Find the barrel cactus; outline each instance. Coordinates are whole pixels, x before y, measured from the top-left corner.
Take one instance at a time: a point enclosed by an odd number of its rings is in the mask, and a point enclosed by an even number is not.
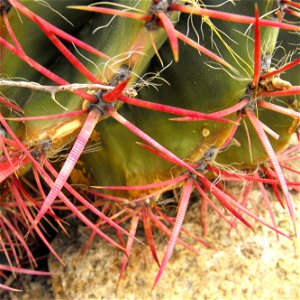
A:
[[[286,180],[283,169],[299,174],[288,162],[299,158],[299,142],[289,148],[290,139],[295,135],[299,138],[299,84],[299,4],[290,0],[270,1],[228,1],[221,3],[210,0],[201,1],[193,0],[120,0],[112,2],[82,0],[42,1],[0,0],[1,89],[0,102],[0,200],[0,250],[7,263],[0,266],[0,271],[27,272],[21,265],[25,256],[34,268],[36,262],[30,248],[34,242],[34,236],[38,236],[57,259],[61,260],[47,239],[43,223],[47,221],[65,231],[62,211],[68,210],[91,229],[91,240],[96,234],[124,252],[120,275],[124,272],[134,242],[141,242],[135,234],[139,224],[144,227],[145,239],[159,268],[153,287],[157,284],[167,265],[177,242],[189,247],[178,235],[185,232],[207,245],[204,240],[185,230],[182,226],[192,193],[197,193],[201,207],[203,231],[205,236],[208,223],[207,207],[211,206],[231,227],[237,226],[213,202],[217,201],[239,221],[252,229],[251,218],[269,227],[278,234],[293,237],[279,229],[270,207],[273,224],[269,224],[246,207],[247,196],[254,184],[258,184],[262,192],[270,187],[283,207],[288,209],[293,230],[296,236],[297,225],[290,193],[292,189],[299,191],[300,182]],[[164,256],[161,260],[156,253],[153,235],[156,227],[170,237]],[[227,181],[243,183],[242,195],[232,195],[225,185]],[[171,209],[163,201],[169,191],[173,192],[177,210]],[[115,229],[116,236],[103,232],[107,225]],[[87,211],[95,215],[99,220],[91,219]],[[1,282],[1,288],[12,289]]]

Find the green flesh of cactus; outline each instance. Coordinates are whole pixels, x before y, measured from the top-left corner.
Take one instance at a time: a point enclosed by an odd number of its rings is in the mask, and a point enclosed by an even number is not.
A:
[[[214,21],[215,28],[220,33],[221,39],[206,22],[203,25],[200,17],[189,18],[183,14],[175,27],[183,33],[193,24],[195,30],[190,30],[190,37],[195,40],[200,36],[200,43],[214,52],[219,51],[224,59],[234,67],[238,73],[220,66],[187,45],[180,43],[180,63],[172,63],[161,75],[169,84],[162,83],[157,92],[154,88],[142,88],[137,97],[155,102],[189,109],[206,113],[211,113],[237,104],[244,95],[253,75],[253,28],[243,24],[220,21]],[[171,163],[153,154],[136,144],[138,138],[113,119],[105,119],[98,124],[97,128],[101,141],[101,149],[95,153],[84,154],[82,158],[90,175],[92,183],[98,185],[136,185],[166,180],[182,171]],[[124,66],[132,72],[131,85],[138,80],[137,76],[142,75],[154,54],[149,32],[142,21],[117,17],[106,27],[112,16],[97,14],[79,31],[78,37],[111,57],[110,61],[84,52],[81,53],[94,64],[87,64],[90,71],[102,82],[109,83]],[[231,133],[234,124],[211,121],[180,122],[170,121],[171,115],[124,105],[119,109],[122,115],[176,155],[189,162],[198,161],[210,147],[220,148]],[[251,138],[251,152],[243,122],[239,127],[234,137],[239,146],[232,146],[218,155],[216,161],[224,165],[231,164],[238,168],[251,168],[266,160],[267,156],[252,126],[246,121]],[[63,113],[62,106],[71,111],[82,109],[82,99],[75,95],[67,93],[58,93],[56,99],[61,107],[46,93],[34,92],[23,107],[26,116],[34,116]],[[65,125],[66,119],[44,121],[31,121],[19,126],[18,134],[24,142],[30,145],[41,143],[49,138],[59,128]],[[262,121],[280,135],[280,140],[271,140],[275,151],[282,150],[290,139],[289,129],[293,120],[289,117],[264,110],[259,110],[259,116]],[[51,70],[70,82],[86,82],[86,78],[76,70],[65,58],[61,58],[51,66]],[[165,66],[171,63],[173,59],[164,29],[158,29],[151,32]],[[275,47],[279,30],[275,28],[263,27],[261,35],[262,55],[271,55]],[[56,151],[66,145],[76,137],[84,118],[68,118],[68,123],[77,122],[77,127],[59,141]],[[254,15],[253,3],[248,2],[231,7],[233,13]],[[118,1],[147,13],[151,6],[152,1]],[[147,72],[159,72],[162,68],[160,60],[154,57]],[[261,15],[270,9],[270,2],[260,2],[259,9]],[[41,79],[40,84],[51,84],[49,80]],[[178,19],[178,14],[171,15],[173,22]],[[228,117],[231,121],[236,119],[235,113]],[[223,10],[229,11],[228,4]],[[39,50],[31,55],[38,55]],[[276,122],[274,125],[274,115],[276,115]]]
[[[205,63],[210,63],[205,55],[199,56],[198,52],[187,45],[181,43],[180,50],[180,60],[178,64],[174,63],[160,75],[171,85],[163,84],[158,87],[158,92],[153,88],[143,88],[139,93],[138,97],[156,102],[208,113],[215,112],[238,103],[245,93],[247,85],[251,82],[253,73],[253,34],[243,35],[249,26],[221,21],[213,23],[231,38],[234,42],[223,36],[226,42],[240,58],[235,59],[215,35],[213,41],[221,53],[223,58],[230,63],[239,71],[239,75],[231,73],[242,80],[238,80],[223,70],[217,71]],[[93,177],[93,182],[99,185],[134,185],[166,180],[178,174],[181,170],[163,159],[136,145],[137,138],[113,120],[105,120],[97,126],[102,142],[100,151],[82,156]],[[222,146],[232,129],[233,124],[210,121],[182,122],[176,122],[168,120],[171,115],[146,110],[125,105],[120,110],[121,114],[175,154],[187,161],[194,162],[201,158],[209,148]],[[255,168],[257,164],[265,161],[267,156],[252,126],[246,121],[251,138],[251,159],[248,141],[243,122],[239,127],[234,138],[239,142],[239,147],[233,146],[218,155],[216,161],[225,165],[230,164],[237,168]],[[291,117],[285,116],[271,111],[259,110],[259,118],[267,125],[280,135],[280,140],[270,138],[275,151],[282,150],[288,142],[291,135],[288,131],[293,121]],[[278,35],[278,28],[262,28],[262,51],[264,55],[273,53]],[[201,18],[193,17],[193,23],[196,29],[201,28],[205,39],[200,43],[211,49],[211,29],[206,24],[201,27]],[[167,41],[160,51],[161,58],[166,65],[173,60]],[[234,13],[246,14],[253,11],[253,4],[248,2],[235,8]],[[187,32],[187,17],[182,16],[176,27],[182,32]],[[158,59],[154,59],[148,72],[159,72],[162,68]],[[260,11],[264,12],[265,7],[261,4]],[[234,120],[237,114],[233,114],[229,118]],[[282,105],[282,100],[274,102]],[[191,33],[191,37],[195,40],[196,36]]]
[[[58,58],[60,53],[51,43],[41,30],[39,30],[37,25],[25,16],[19,14],[16,9],[11,9],[8,13],[9,21],[17,38],[29,57],[35,58],[40,64],[46,67],[53,63]],[[41,3],[34,1],[26,1],[19,1],[27,6],[27,8],[46,20],[70,34],[75,33],[88,21],[90,15],[80,11],[77,16],[65,7],[69,2],[68,0],[52,1],[42,1],[45,3]],[[0,64],[0,73],[4,78],[13,79],[25,79],[29,81],[39,81],[40,74],[6,48],[2,47],[2,58]],[[22,105],[26,102],[30,93],[30,90],[11,88],[5,88],[1,87],[1,92],[8,98]],[[0,34],[10,42],[11,41],[7,32],[4,31]],[[77,0],[78,4],[87,5],[91,1],[83,0]],[[0,19],[1,27],[4,21]],[[1,106],[1,111],[5,108]]]
[[[263,108],[258,101],[264,101],[299,112],[300,64],[264,81],[262,75],[299,58],[299,32],[282,31],[274,26],[260,26],[260,43],[262,63],[258,84],[254,88],[255,48],[258,41],[255,37],[255,26],[168,10],[162,10],[172,22],[176,30],[222,58],[226,63],[217,62],[179,39],[179,61],[175,62],[176,52],[172,46],[172,29],[167,30],[163,20],[155,10],[160,3],[168,7],[173,4],[196,5],[242,16],[255,16],[255,1],[226,1],[219,7],[220,1],[122,0],[94,3],[90,0],[58,0],[36,1],[18,0],[23,5],[47,21],[103,53],[98,56],[55,35],[66,47],[63,51],[58,50],[36,23],[24,16],[24,11],[11,8],[7,15],[16,36],[27,55],[70,84],[102,83],[105,87],[73,91],[58,92],[54,95],[47,92],[13,87],[0,87],[0,201],[4,190],[4,206],[0,206],[0,233],[3,227],[2,217],[14,212],[12,208],[16,207],[21,213],[13,221],[36,232],[53,254],[58,257],[39,229],[44,229],[41,220],[45,217],[52,218],[60,208],[69,210],[93,231],[114,246],[125,251],[120,277],[125,269],[139,222],[143,223],[146,240],[160,268],[153,287],[156,285],[169,260],[180,235],[184,218],[193,191],[198,191],[201,196],[201,213],[204,236],[207,228],[207,206],[211,206],[226,220],[225,214],[208,201],[211,195],[246,226],[251,227],[248,216],[281,234],[288,236],[277,229],[271,208],[272,225],[259,218],[244,206],[253,182],[263,183],[258,187],[263,191],[266,175],[260,173],[265,168],[274,173],[271,184],[282,206],[287,205],[296,233],[295,218],[288,188],[299,188],[299,182],[287,182],[282,170],[285,166],[280,160],[279,153],[287,147],[293,134],[300,129],[299,114],[293,112],[294,117]],[[40,73],[6,49],[1,47],[0,79],[23,80],[36,82],[44,86],[61,86]],[[223,116],[228,122],[205,120],[175,120],[183,116],[139,107],[134,97],[154,103],[209,114],[231,108],[246,99],[249,103],[239,111]],[[152,231],[156,226],[165,233],[164,224],[172,229],[167,249],[160,264],[156,255]],[[98,6],[155,18],[153,23],[128,17],[92,12],[80,5]],[[239,196],[243,203],[239,204],[238,198],[221,185],[237,174],[241,175],[240,180],[250,174]],[[259,14],[265,20],[280,21],[272,12],[285,1],[258,1]],[[182,187],[180,197],[175,197],[177,215],[174,219],[174,210],[156,200],[166,191]],[[130,122],[178,158],[177,164],[148,141],[142,140],[126,122]],[[277,88],[277,84],[295,88],[295,95],[275,98],[259,96],[269,88]],[[257,120],[278,134],[279,138],[267,135],[273,149],[266,151],[269,142],[262,143],[264,132],[259,136],[253,125]],[[0,247],[0,257],[17,247],[21,248],[27,243],[20,241],[22,237],[10,240],[10,231]],[[77,111],[83,114],[44,120],[18,121],[8,118],[48,116]],[[4,41],[14,44],[7,31],[1,7],[6,0],[0,0],[0,47]],[[111,104],[105,98],[110,88],[115,92],[128,79],[127,85],[122,95],[114,96]],[[101,230],[100,223],[114,227],[120,244]],[[25,114],[6,105],[6,99],[20,106]],[[98,194],[94,204],[88,194],[96,194],[95,186],[106,195]],[[99,218],[99,225],[89,219],[88,209]],[[125,197],[117,201],[105,201],[108,195]],[[73,66],[65,56],[67,52],[76,58]],[[162,188],[155,184],[168,180],[173,183]],[[132,104],[127,104],[124,95],[131,97]],[[3,244],[8,243],[9,251],[1,250]],[[124,222],[131,217],[129,230]],[[153,189],[145,189],[146,184],[152,184]],[[100,100],[92,105],[88,100]],[[128,241],[124,247],[123,234]],[[252,111],[257,118],[251,120]],[[56,167],[58,175],[52,169],[52,165]],[[268,200],[262,191],[263,200]],[[62,223],[58,214],[57,223]],[[128,186],[139,186],[136,190]],[[222,174],[229,170],[224,179]],[[219,174],[220,181],[214,181]],[[30,210],[24,219],[26,209]],[[274,150],[278,158],[272,156]],[[8,127],[2,115],[7,119]],[[17,138],[10,131],[11,127]]]
[[[126,18],[116,18],[111,22],[111,16],[96,14],[81,30],[78,35],[80,39],[111,57],[110,60],[84,53],[82,54],[89,60],[94,62],[87,65],[90,70],[101,82],[108,83],[118,74],[123,66],[127,66],[133,74],[132,81],[135,81],[137,76],[144,70],[154,53],[149,33],[146,30],[144,22],[133,20]],[[25,116],[34,116],[63,113],[62,106],[70,111],[77,110],[82,108],[82,99],[75,95],[63,93],[57,95],[57,100],[61,106],[56,104],[48,94],[37,92],[32,94],[24,106]],[[36,136],[37,127],[39,131],[49,132],[61,127],[66,121],[62,119],[63,120],[35,121],[26,122],[26,129],[23,125],[19,130],[19,134],[25,142],[31,144],[34,138],[36,143],[48,137],[42,134],[40,138]],[[86,78],[81,74],[64,58],[53,63],[55,64],[49,69],[70,82],[84,83],[87,82]],[[121,4],[134,6],[142,12],[148,12],[150,7],[151,1],[119,1]],[[153,34],[153,39],[158,48],[165,41],[167,37],[163,29],[157,29]],[[63,145],[67,144],[74,139],[76,130],[72,136],[64,138]],[[42,84],[52,84],[48,79],[44,79],[39,82]],[[171,17],[175,20],[177,19],[177,14],[173,13]],[[109,22],[109,31],[106,27]],[[82,62],[87,62],[83,58]],[[71,122],[72,118],[67,121]]]
[[[218,155],[216,161],[221,164],[227,165],[229,164],[235,168],[254,168],[267,159],[264,148],[260,142],[258,137],[249,121],[246,119],[246,126],[251,137],[251,147],[246,136],[246,129],[244,124],[240,125],[234,137],[239,145],[230,147]],[[281,137],[277,140],[271,137],[269,139],[275,152],[280,152],[286,147],[297,127],[295,122],[296,120],[291,117],[267,110],[259,108],[257,112],[260,120],[278,134]],[[299,57],[299,53],[295,52],[294,47],[295,42],[300,39],[294,34],[289,32],[281,31],[278,38],[277,44],[278,48],[274,52],[275,42],[268,53],[272,53],[272,63],[271,67],[279,62],[282,64],[287,61],[281,61],[285,58],[291,61]],[[293,96],[276,98],[266,98],[261,100],[269,101],[279,106],[293,109],[299,111],[300,98],[298,94]],[[280,75],[281,79],[289,82],[295,86],[300,84],[300,79],[299,75],[300,71],[300,66],[298,65],[287,72]],[[266,37],[266,41],[271,40]],[[234,157],[234,162],[231,158]]]

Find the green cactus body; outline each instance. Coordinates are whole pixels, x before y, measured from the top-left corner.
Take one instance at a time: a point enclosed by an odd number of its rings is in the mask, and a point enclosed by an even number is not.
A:
[[[94,62],[90,66],[90,70],[101,82],[110,83],[115,80],[117,82],[121,72],[128,72],[127,76],[131,74],[131,81],[134,82],[148,64],[155,52],[152,46],[150,32],[146,29],[144,21],[134,20],[126,18],[116,18],[110,23],[111,16],[99,15],[93,17],[88,24],[82,28],[78,35],[80,39],[111,57],[110,59],[100,58],[96,58],[90,54],[84,54],[86,58]],[[25,127],[22,125],[18,132],[24,142],[30,145],[41,142],[46,139],[53,139],[53,148],[59,149],[73,140],[81,127],[84,117],[51,121],[35,121],[27,122]],[[75,95],[65,94],[58,94],[57,99],[60,105],[54,102],[52,98],[47,94],[36,92],[31,95],[24,106],[25,116],[35,116],[51,114],[56,114],[64,112],[63,107],[69,111],[77,110],[83,108],[82,99]],[[77,71],[64,58],[54,63],[51,70],[55,73],[66,79],[70,82],[84,83],[87,81],[85,77]],[[143,14],[147,12],[151,9],[152,1],[119,1],[120,4],[133,7]],[[151,31],[153,41],[158,49],[167,38],[165,32],[159,28],[156,30]],[[40,81],[41,84],[50,84],[49,79]],[[178,18],[175,12],[171,17],[175,20]],[[108,23],[110,24],[110,30],[105,28]],[[95,94],[95,90],[89,92]],[[57,135],[59,140],[55,139]],[[64,124],[67,122],[71,124]]]
[[[253,73],[253,42],[250,36],[243,36],[248,26],[241,24],[219,24],[216,26],[223,31],[222,38],[227,34],[234,41],[229,41],[225,38],[227,43],[226,47],[217,36],[213,39],[226,61],[230,62],[239,72],[238,74],[222,71],[217,72],[211,67],[206,64],[207,58],[203,56],[199,56],[198,52],[182,43],[180,49],[180,60],[178,64],[173,64],[164,71],[161,76],[171,85],[163,84],[157,90],[150,88],[144,88],[139,93],[139,97],[143,99],[150,99],[154,102],[181,107],[201,112],[212,113],[238,103],[244,95]],[[83,159],[93,175],[93,182],[100,186],[113,185],[137,185],[166,180],[178,175],[181,170],[170,163],[135,144],[137,138],[113,120],[105,120],[98,125],[97,129],[102,141],[101,150],[94,153],[84,155]],[[212,147],[221,148],[233,128],[233,124],[211,121],[181,122],[169,121],[170,115],[124,106],[120,109],[120,113],[178,156],[189,162],[196,162]],[[250,131],[252,160],[250,163],[249,146],[243,123],[242,122],[234,137],[239,143],[239,147],[233,146],[217,155],[217,162],[225,165],[230,164],[237,168],[253,168],[266,160],[267,156],[256,134],[248,123],[247,127]],[[272,125],[276,113],[260,109],[258,118],[280,135],[280,140],[271,140],[275,151],[282,150],[287,144],[291,136],[289,129],[292,125],[293,119],[287,116],[276,117],[276,124]],[[272,54],[277,40],[278,28],[265,28],[262,33],[263,55]],[[207,25],[202,26],[200,18],[194,18],[193,23],[196,29],[201,28],[205,38],[203,42],[208,49],[212,41],[210,37],[211,28]],[[160,51],[161,57],[166,65],[173,60],[167,44]],[[248,3],[237,7],[235,12],[242,14],[253,10],[253,5]],[[148,71],[152,73],[159,72],[161,68],[159,59],[154,59]],[[188,19],[183,16],[177,26],[181,32],[186,32]],[[230,46],[235,53],[235,57],[225,48]],[[229,119],[235,120],[236,116],[232,114]],[[137,196],[137,192],[132,192],[133,196]],[[262,12],[266,7],[260,7]],[[235,163],[231,158],[235,156]],[[196,39],[196,35],[191,38]]]
[[[8,19],[17,38],[29,57],[36,58],[41,65],[48,66],[58,57],[60,53],[51,43],[35,23],[31,21],[25,16],[20,14],[17,10],[12,8],[8,13]],[[20,3],[25,4],[27,8],[46,20],[50,23],[59,27],[69,33],[74,33],[84,25],[91,16],[81,11],[76,17],[70,10],[66,9],[67,0],[55,1],[49,0],[42,3],[34,1],[20,1]],[[41,75],[33,69],[28,67],[28,64],[23,61],[6,48],[2,46],[1,51],[0,73],[2,78],[13,79],[25,79],[29,81],[38,81]],[[23,105],[26,101],[29,95],[30,91],[28,90],[12,88],[5,88],[1,87],[1,91],[6,97]],[[1,36],[11,42],[9,34],[5,28],[3,17],[0,16],[0,25],[2,29]],[[79,0],[78,3],[82,5],[89,4],[90,1],[84,0]]]
[[[182,43],[180,47],[181,58],[178,64],[173,64],[161,75],[171,84],[160,86],[158,92],[144,88],[139,93],[140,97],[151,101],[208,113],[212,113],[238,103],[244,94],[253,72],[253,42],[250,35],[243,34],[249,29],[247,25],[231,23],[215,22],[212,28],[209,22],[203,25],[201,19],[194,17],[192,22],[196,29],[201,28],[204,38],[201,42],[209,49],[212,43],[222,54],[223,58],[234,66],[238,73],[229,70],[215,72],[214,68],[205,64],[209,60],[204,56],[199,56],[198,52]],[[137,138],[121,125],[112,120],[103,120],[97,127],[101,142],[101,150],[84,156],[87,168],[92,175],[91,182],[97,185],[136,185],[166,180],[179,174],[182,170],[171,163],[136,145]],[[154,54],[150,39],[150,34],[143,21],[117,17],[110,25],[110,30],[97,29],[105,26],[112,17],[104,15],[96,15],[80,32],[79,37],[111,57],[110,60],[88,56],[94,63],[90,71],[107,84],[113,80],[124,66],[133,73],[132,82],[137,80],[136,75],[141,74]],[[211,121],[181,122],[169,121],[167,114],[126,106],[121,108],[120,113],[178,156],[189,162],[198,161],[210,147],[220,148],[228,137],[233,127],[232,123],[226,123]],[[66,146],[79,132],[85,117],[74,117],[67,120],[31,121],[19,129],[19,136],[30,145],[52,138],[54,152]],[[242,124],[234,137],[241,147],[232,147],[218,156],[217,161],[223,164],[235,164],[231,159],[233,151],[238,153],[236,165],[243,168],[256,167],[258,163],[265,161],[267,157],[260,142],[249,123],[246,128],[250,131],[252,148],[250,152],[247,137]],[[62,109],[49,95],[42,93],[33,93],[24,107],[26,117],[61,113]],[[290,117],[280,116],[274,129],[280,136],[279,141],[271,141],[276,150],[282,150],[291,136],[287,133],[292,121]],[[69,82],[86,82],[84,76],[76,71],[69,63],[63,60],[55,63],[52,70],[63,77],[67,74]],[[277,40],[278,28],[267,28],[262,29],[262,53],[266,56],[272,54]],[[81,109],[83,101],[75,95],[65,94],[58,94],[59,103],[70,111]],[[157,29],[153,33],[157,48],[166,40],[166,33],[161,29]],[[168,43],[159,52],[166,66],[172,60]],[[146,12],[151,8],[152,2],[138,2],[129,4],[137,9]],[[236,6],[234,13],[246,14],[253,11],[253,4]],[[260,111],[260,118],[270,127],[268,119],[272,122],[274,112]],[[189,19],[183,15],[177,27],[182,33],[187,30]],[[162,68],[157,58],[151,65],[149,72],[158,72]],[[260,4],[260,12],[269,10],[270,3]],[[195,33],[191,32],[191,38],[198,39]],[[211,33],[215,28],[215,37],[211,39]],[[130,5],[125,1],[120,1],[121,4]],[[46,84],[50,82],[45,80],[40,83]],[[235,114],[229,118],[235,120]],[[179,16],[174,15],[174,21]],[[216,35],[221,30],[220,37]]]
[[[288,182],[284,176],[277,154],[286,148],[292,135],[299,130],[299,53],[295,49],[293,33],[282,33],[279,28],[299,32],[299,27],[284,22],[286,6],[298,9],[292,1],[259,1],[258,6],[252,1],[227,1],[216,9],[216,1],[189,1],[155,0],[120,0],[109,3],[102,1],[96,4],[82,0],[66,9],[66,5],[75,3],[66,0],[45,1],[74,24],[74,28],[45,6],[36,5],[35,1],[0,0],[1,47],[2,45],[1,77],[10,79],[22,77],[29,81],[39,81],[39,86],[48,90],[29,91],[1,84],[0,107],[0,180],[5,196],[0,195],[5,205],[0,204],[0,231],[18,233],[16,240],[17,247],[22,246],[29,258],[31,254],[18,228],[14,229],[5,223],[10,207],[17,207],[12,224],[29,224],[28,232],[35,231],[55,256],[60,258],[41,232],[39,222],[48,214],[52,218],[56,213],[52,207],[67,208],[95,233],[125,253],[120,276],[125,269],[139,222],[143,223],[146,238],[154,258],[160,267],[153,288],[157,283],[165,268],[177,241],[185,245],[179,236],[193,189],[202,196],[201,211],[205,215],[208,204],[233,227],[235,226],[211,201],[208,195],[212,196],[245,225],[251,228],[251,224],[244,218],[245,214],[281,234],[287,236],[273,224],[268,224],[245,207],[248,193],[255,182],[272,186],[282,206],[287,206],[296,232],[295,217],[288,187],[299,189],[299,182]],[[164,192],[181,186],[176,218],[162,210],[158,200]],[[156,226],[170,237],[164,257],[160,263],[156,253],[152,231]],[[222,184],[237,174],[243,180],[242,205]],[[92,83],[93,87],[48,93],[52,89],[65,86]],[[9,233],[4,237],[10,251],[0,250],[7,258],[12,253],[13,259],[19,264]],[[100,223],[112,226],[117,233],[117,239],[112,238],[99,228]],[[259,172],[268,162],[273,175],[267,179]],[[101,222],[94,225],[85,210],[90,210]],[[286,52],[283,60],[275,49],[280,43]],[[122,226],[129,217],[132,221],[128,233]],[[10,39],[6,16],[14,29]],[[64,159],[56,164],[57,172],[52,166],[51,159]],[[69,181],[86,186],[77,189],[70,185]],[[12,99],[19,107],[15,112],[9,103]],[[281,74],[280,66],[286,66],[287,74]],[[20,11],[6,9],[10,3]],[[95,204],[90,201],[89,194],[95,195]],[[126,249],[123,240],[123,234],[127,236]],[[66,32],[53,28],[52,23]],[[63,226],[58,217],[53,219]],[[77,36],[73,40],[67,33]],[[214,8],[207,11],[205,5]],[[56,116],[68,112],[68,116]]]

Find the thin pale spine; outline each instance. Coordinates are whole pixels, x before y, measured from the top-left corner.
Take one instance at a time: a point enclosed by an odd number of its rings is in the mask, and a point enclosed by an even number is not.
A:
[[[294,210],[291,197],[289,192],[288,189],[287,184],[278,161],[275,153],[265,133],[263,128],[255,115],[251,110],[247,109],[246,108],[246,113],[250,121],[255,129],[260,140],[266,152],[275,171],[278,177],[278,182],[279,180],[284,195],[291,218],[294,229],[295,235],[297,235],[297,230],[295,218]]]
[[[181,230],[182,225],[190,198],[192,192],[194,179],[192,178],[188,178],[183,188],[179,203],[178,213],[177,214],[175,223],[173,228],[172,233],[170,238],[159,270],[157,274],[153,285],[151,290],[154,291],[153,290],[159,281],[173,252],[178,237]]]

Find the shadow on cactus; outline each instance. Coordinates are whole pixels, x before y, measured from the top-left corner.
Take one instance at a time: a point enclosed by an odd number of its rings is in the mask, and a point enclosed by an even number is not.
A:
[[[288,209],[295,235],[296,223],[290,192],[291,188],[299,191],[300,182],[285,180],[283,170],[299,174],[288,162],[299,159],[299,143],[289,148],[288,144],[293,134],[299,134],[299,62],[299,5],[291,1],[260,1],[255,7],[252,1],[228,3],[215,7],[214,1],[137,1],[120,0],[110,4],[105,2],[76,1],[76,6],[68,6],[72,1],[48,1],[28,3],[20,0],[1,0],[1,27],[0,166],[1,194],[0,227],[3,234],[0,241],[2,255],[9,266],[0,266],[2,271],[23,272],[19,256],[25,254],[35,267],[35,260],[29,248],[29,237],[38,236],[53,254],[61,260],[45,236],[44,220],[64,230],[65,221],[60,211],[69,211],[91,229],[91,237],[87,242],[87,246],[96,234],[124,252],[120,275],[124,273],[134,241],[141,242],[135,235],[140,222],[144,228],[146,241],[159,268],[153,287],[158,283],[177,243],[195,252],[179,235],[187,234],[209,247],[206,241],[185,230],[182,226],[192,193],[197,193],[200,198],[204,237],[208,228],[208,205],[234,229],[237,220],[252,229],[252,219],[289,238],[293,236],[278,229],[266,190],[270,187],[283,207]],[[258,186],[271,216],[271,225],[247,208],[247,197],[254,185]],[[164,256],[161,260],[157,255],[153,236],[157,228],[170,238]],[[173,199],[177,204],[176,217],[161,200],[167,191],[180,191],[180,196]],[[224,187],[227,181],[243,185],[241,195],[233,195]],[[107,226],[114,227],[116,237],[104,233]],[[100,219],[95,223],[88,216],[88,210]],[[219,209],[213,201],[219,201],[225,211]],[[230,221],[224,211],[230,212],[234,218]]]

